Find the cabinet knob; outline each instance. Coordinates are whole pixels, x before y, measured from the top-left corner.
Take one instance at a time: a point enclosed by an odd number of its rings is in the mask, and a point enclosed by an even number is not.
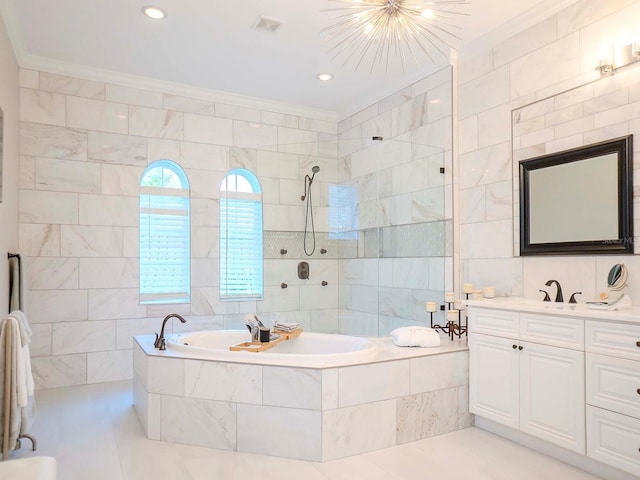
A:
[[[640,388],[639,389],[638,387],[637,392],[640,396]]]
[[[518,349],[518,350],[522,351],[523,350],[523,346],[519,346]]]
[[[640,348],[640,341],[637,341],[636,344],[636,346]]]
[[[513,344],[515,345],[512,345],[513,350],[514,349],[517,349],[517,345]]]

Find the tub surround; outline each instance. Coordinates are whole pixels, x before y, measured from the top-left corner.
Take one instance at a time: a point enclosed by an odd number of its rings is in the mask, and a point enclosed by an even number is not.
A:
[[[471,416],[468,412],[468,352],[463,342],[444,342],[440,348],[402,348],[394,346],[390,338],[370,339],[378,346],[373,357],[338,366],[329,362],[302,367],[268,363],[267,355],[238,352],[238,362],[203,360],[184,352],[168,349],[162,352],[153,349],[153,336],[136,336],[134,344],[134,405],[148,438],[158,440],[306,460],[325,461],[389,447],[471,426]]]

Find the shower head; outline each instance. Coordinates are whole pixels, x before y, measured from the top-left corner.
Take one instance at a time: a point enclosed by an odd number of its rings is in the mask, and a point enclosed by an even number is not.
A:
[[[300,197],[303,202],[306,198],[308,189],[310,192],[310,188],[313,182],[316,173],[320,172],[320,167],[316,165],[312,167],[312,176],[310,177],[309,175],[305,175],[305,194]]]

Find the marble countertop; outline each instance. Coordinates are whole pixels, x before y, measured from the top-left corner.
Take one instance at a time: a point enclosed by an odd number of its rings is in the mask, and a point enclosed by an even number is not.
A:
[[[509,311],[514,311],[563,316],[568,317],[609,321],[640,324],[640,307],[635,307],[618,310],[608,310],[588,308],[587,304],[583,303],[573,304],[566,303],[546,302],[518,297],[499,297],[499,298],[475,300],[467,300],[463,301],[469,306]]]
[[[295,368],[310,368],[314,369],[333,368],[340,366],[360,365],[399,360],[449,353],[468,350],[467,341],[465,336],[450,341],[448,337],[441,334],[441,347],[399,347],[395,345],[390,337],[367,337],[377,348],[369,358],[350,361],[337,361],[315,362],[311,365],[296,365]],[[154,348],[155,337],[151,335],[138,335],[133,338],[147,356],[203,360],[203,356],[182,351],[172,350],[169,346],[164,352]],[[204,360],[221,361],[232,363],[248,363],[262,365],[286,365],[281,360],[272,362],[267,355],[262,356],[258,353],[240,352],[230,352],[224,351],[219,358],[213,355]],[[167,339],[171,338],[175,335],[167,335]]]

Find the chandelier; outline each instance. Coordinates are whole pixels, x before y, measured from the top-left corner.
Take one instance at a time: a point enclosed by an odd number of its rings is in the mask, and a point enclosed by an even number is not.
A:
[[[435,57],[439,54],[447,58],[445,47],[452,48],[451,42],[461,39],[453,32],[461,28],[453,23],[456,18],[469,15],[456,9],[460,5],[469,5],[467,0],[437,0],[431,1],[409,0],[329,0],[343,5],[326,11],[338,13],[333,19],[335,23],[321,30],[327,35],[327,41],[333,44],[331,50],[334,54],[334,58],[341,57],[345,58],[343,66],[352,61],[356,62],[356,71],[367,58],[371,60],[371,73],[377,64],[384,64],[388,71],[390,57],[399,57],[404,72],[406,63],[411,60],[420,70],[420,61],[426,56],[432,63],[436,63]]]

